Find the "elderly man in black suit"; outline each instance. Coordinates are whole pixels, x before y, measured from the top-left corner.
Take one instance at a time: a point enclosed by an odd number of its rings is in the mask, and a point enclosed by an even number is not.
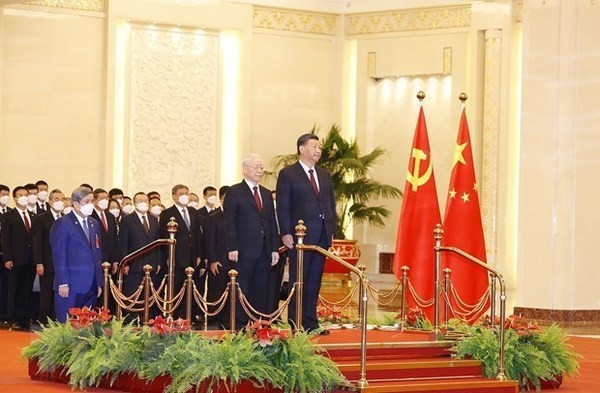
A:
[[[264,175],[264,162],[257,154],[251,154],[243,160],[243,167],[244,179],[239,183],[231,187],[225,197],[223,205],[225,216],[226,242],[229,260],[235,263],[233,267],[239,272],[238,280],[240,288],[252,306],[257,310],[264,313],[268,312],[268,287],[269,269],[278,263],[279,259],[278,249],[279,239],[273,201],[270,191],[259,184]],[[236,315],[236,327],[241,328],[247,323],[248,317],[240,306]]]
[[[178,293],[183,285],[186,278],[185,269],[189,267],[199,268],[201,261],[201,244],[198,212],[187,207],[189,200],[189,188],[181,184],[177,184],[172,189],[172,197],[175,204],[161,213],[159,220],[159,234],[160,238],[168,238],[167,224],[172,216],[178,224],[178,229],[176,235],[174,277],[174,293]],[[163,254],[161,260],[164,263],[162,268],[165,274],[168,271],[166,262],[168,258],[168,251],[167,247],[163,247]],[[174,314],[174,318],[181,317],[185,317],[185,312],[184,307],[180,307]]]
[[[326,249],[330,246],[335,230],[335,203],[331,179],[329,173],[316,165],[321,156],[321,149],[319,139],[315,134],[302,134],[297,141],[297,152],[299,156],[298,162],[283,169],[279,173],[276,191],[277,195],[277,207],[278,219],[284,245],[289,249],[290,273],[290,279],[296,281],[297,277],[296,251],[294,247],[295,240],[295,230],[298,220],[302,219],[308,229],[304,244],[318,245]],[[304,285],[302,326],[306,331],[314,330],[319,328],[316,310],[325,260],[324,256],[315,252],[305,252],[304,257]],[[288,315],[291,324],[295,326],[295,320],[296,306],[294,298],[290,304]],[[328,330],[323,330],[320,334],[328,334]]]
[[[57,189],[50,191],[49,198],[50,210],[35,216],[33,220],[32,230],[33,234],[33,251],[36,268],[40,283],[40,293],[39,314],[38,321],[43,324],[47,324],[50,319],[55,319],[54,294],[53,286],[55,277],[50,242],[50,232],[54,222],[61,217],[65,206],[64,200],[65,196],[60,190]]]

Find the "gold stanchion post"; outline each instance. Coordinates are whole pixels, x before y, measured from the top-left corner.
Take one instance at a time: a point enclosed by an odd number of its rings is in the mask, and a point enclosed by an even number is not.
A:
[[[296,292],[296,308],[295,329],[298,330],[302,329],[303,309],[303,289],[304,283],[303,270],[304,260],[303,262],[304,251],[302,247],[304,243],[304,239],[306,235],[307,228],[304,224],[304,220],[299,220],[297,225],[295,226],[297,241],[296,249],[297,251],[297,263]]]
[[[411,269],[407,266],[401,266],[402,274],[402,291],[401,308],[401,312],[400,329],[403,330],[405,326],[406,316],[406,297],[408,289],[407,283],[408,281],[408,271]]]
[[[237,330],[235,329],[236,317],[236,300],[237,290],[236,279],[238,275],[237,270],[233,269],[228,272],[230,279],[229,288],[230,292],[229,296],[230,300],[230,330],[233,334]]]
[[[434,236],[436,249],[435,250],[435,268],[434,272],[435,276],[434,285],[435,285],[434,300],[434,330],[436,341],[440,340],[440,299],[441,283],[440,279],[441,259],[441,251],[438,249],[440,248],[444,232],[441,225],[437,224],[434,230]]]
[[[446,297],[444,303],[444,326],[447,330],[448,325],[449,315],[449,305],[447,301],[448,300],[450,299],[449,291],[450,287],[450,281],[451,269],[446,267],[443,271],[444,275],[444,288],[446,295]]]
[[[150,275],[153,270],[152,266],[148,264],[143,266],[144,276],[144,315],[143,322],[144,326],[147,326],[149,321],[150,303],[150,290],[151,280]]]
[[[110,281],[109,283],[110,278],[110,274],[109,272],[111,265],[109,262],[103,262],[102,265],[104,282],[103,293],[103,307],[104,309],[108,309],[109,294],[110,288]]]
[[[188,266],[185,270],[186,278],[187,276],[186,283],[186,319],[191,326],[192,312],[193,288],[193,278],[194,268]]]
[[[168,251],[169,255],[168,262],[168,280],[166,298],[166,304],[167,316],[173,317],[173,303],[171,302],[174,296],[174,280],[175,258],[175,249],[176,241],[175,236],[177,232],[178,225],[174,217],[171,217],[167,226],[167,231],[169,235],[169,240]]]

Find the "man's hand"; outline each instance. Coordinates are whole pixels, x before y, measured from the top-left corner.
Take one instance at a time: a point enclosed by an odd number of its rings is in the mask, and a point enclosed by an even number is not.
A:
[[[201,262],[201,258],[199,257],[197,257],[195,265],[196,269],[199,265],[200,267]]]
[[[279,259],[279,253],[277,252],[272,252],[272,257],[271,266],[274,266],[278,263]]]
[[[118,262],[113,262],[112,267],[111,275],[112,274],[116,274],[117,272],[118,266]]]
[[[58,291],[59,296],[65,298],[67,298],[69,295],[69,286],[67,285],[61,285],[63,286],[59,286]]]
[[[284,244],[288,249],[292,249],[294,246],[293,240],[293,236],[291,234],[287,234],[282,236],[282,241]]]
[[[131,266],[127,265],[121,270],[123,270],[123,274],[128,275],[130,268],[130,267]]]
[[[13,261],[6,261],[4,264],[5,268],[9,270],[12,270],[13,266],[14,266]]]
[[[102,292],[102,287],[99,286],[98,288],[97,297],[99,298],[101,296]]]
[[[219,268],[223,266],[222,265],[219,261],[217,261],[210,264],[210,271],[212,272],[213,276],[215,276],[219,274]]]
[[[44,276],[44,265],[42,264],[36,264],[36,273],[40,276]]]
[[[234,262],[238,262],[239,252],[236,250],[228,252],[228,256],[229,260],[233,261]]]

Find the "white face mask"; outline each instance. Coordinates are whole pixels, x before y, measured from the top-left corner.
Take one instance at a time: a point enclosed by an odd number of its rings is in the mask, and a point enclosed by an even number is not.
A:
[[[141,213],[143,214],[147,212],[149,210],[149,206],[148,203],[144,202],[141,202],[136,204],[136,210]]]
[[[5,195],[1,197],[0,198],[0,205],[5,206],[9,203],[10,197],[9,195]]]
[[[89,204],[83,205],[80,208],[81,213],[86,217],[90,216],[92,213],[94,209],[94,205],[91,203],[87,203]]]
[[[120,212],[121,212],[119,208],[113,208],[108,211],[116,218],[118,218],[120,214]]]
[[[134,209],[133,205],[124,205],[122,208],[123,213],[126,214],[130,214],[132,213]]]
[[[216,195],[211,195],[211,196],[207,198],[207,202],[212,206],[214,206],[217,202],[218,199]]]
[[[73,208],[70,206],[65,206],[63,212],[63,214],[70,214],[72,212]]]
[[[187,204],[187,205],[189,208],[193,208],[197,210],[199,207],[199,206],[198,202],[194,201],[192,201]]]
[[[161,207],[158,205],[154,205],[150,210],[152,214],[156,217],[159,217],[162,211]]]
[[[182,206],[187,206],[189,202],[189,195],[185,194],[180,196],[179,195],[178,200],[179,204],[184,205]]]
[[[98,208],[103,211],[107,209],[109,204],[109,203],[108,199],[103,199],[99,201],[98,202]]]
[[[65,209],[65,205],[63,201],[55,201],[52,206],[53,210],[57,212],[61,212]]]
[[[46,201],[48,196],[48,192],[46,191],[41,191],[38,193],[38,197],[41,202],[45,202]]]
[[[20,196],[17,200],[17,204],[22,207],[24,207],[28,205],[28,196]]]
[[[32,195],[28,195],[28,202],[29,204],[33,204],[37,203],[38,199],[38,196],[34,194],[30,194]]]
[[[124,205],[123,204],[123,200],[124,199],[120,198],[115,199],[117,200],[120,206]]]

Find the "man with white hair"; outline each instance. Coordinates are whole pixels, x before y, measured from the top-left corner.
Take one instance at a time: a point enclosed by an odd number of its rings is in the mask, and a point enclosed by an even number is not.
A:
[[[232,267],[239,272],[238,280],[240,288],[252,306],[257,310],[264,313],[268,312],[268,281],[270,268],[278,263],[279,259],[278,248],[279,240],[274,207],[271,191],[260,185],[264,175],[264,163],[261,157],[256,154],[251,154],[244,158],[242,167],[245,178],[239,183],[231,187],[225,196],[224,205],[226,236],[226,244],[229,260],[233,262]],[[247,323],[248,317],[245,312],[240,306],[238,301],[236,317],[236,328],[241,328]]]

